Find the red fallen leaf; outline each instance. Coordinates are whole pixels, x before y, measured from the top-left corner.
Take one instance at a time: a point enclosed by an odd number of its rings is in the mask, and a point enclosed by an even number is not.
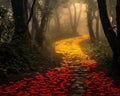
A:
[[[61,88],[60,87],[57,87],[53,88],[53,93],[55,93],[58,92],[56,93],[61,92]],[[62,91],[63,93],[63,90]]]
[[[46,88],[42,88],[40,91],[43,93],[50,93],[52,91],[50,89]]]
[[[28,94],[27,91],[22,91],[18,92],[15,96],[30,96],[29,92]]]
[[[29,81],[33,80],[33,78],[22,78],[24,79],[22,80]]]
[[[120,96],[120,89],[115,87],[114,86],[113,82],[110,78],[106,76],[104,72],[99,72],[97,73],[93,72],[91,73],[86,76],[86,80],[85,81],[86,86],[85,86],[87,90],[85,94],[81,94],[84,96],[100,96],[98,95],[103,96]]]
[[[49,93],[47,94],[40,94],[40,96],[54,96]]]
[[[58,91],[54,91],[53,94],[64,94],[66,93],[60,90],[56,90]]]
[[[71,69],[73,69],[75,67],[71,65],[71,66],[68,67]]]
[[[34,90],[30,90],[29,93],[33,95],[37,95],[39,93]]]
[[[72,72],[69,68],[67,69],[64,68],[63,70],[62,68],[60,72],[55,69],[54,68],[51,72],[50,69],[46,74],[46,76],[44,76],[40,74],[39,74],[32,78],[25,78],[22,80],[15,82],[11,82],[7,85],[8,84],[4,84],[0,85],[0,95],[5,96],[9,95],[24,96],[34,96],[32,95],[41,96],[68,96],[65,94],[67,90],[66,87],[66,86],[70,85],[68,83],[72,76],[71,76],[70,72]],[[55,92],[57,93],[54,93]]]
[[[14,82],[9,82],[9,84],[14,84]]]
[[[56,96],[68,96],[65,94],[61,93]]]
[[[10,94],[14,94],[16,91],[16,89],[11,87],[12,86],[9,86],[5,88],[5,91]]]
[[[115,93],[114,96],[120,96],[120,91],[119,93]]]
[[[111,91],[115,93],[120,93],[120,89],[116,88],[111,88]]]
[[[52,84],[56,85],[58,83],[55,81],[51,81],[51,85]]]
[[[3,86],[0,86],[0,93],[4,92],[3,91]]]
[[[38,80],[45,80],[45,77],[43,75],[39,74],[40,75],[36,75],[34,78]]]
[[[101,92],[97,93],[95,93],[97,94],[93,96],[106,96],[106,94]]]
[[[88,92],[84,95],[87,96],[92,96],[92,92]]]
[[[88,85],[92,84],[92,82],[88,80],[83,81]]]

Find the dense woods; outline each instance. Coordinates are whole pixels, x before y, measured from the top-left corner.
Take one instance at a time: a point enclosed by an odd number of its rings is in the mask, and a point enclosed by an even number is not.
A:
[[[120,64],[118,64],[119,62],[119,40],[119,11],[118,13],[119,7],[119,1],[115,2],[116,1],[101,1],[91,0],[93,1],[85,0],[76,0],[72,1],[68,0],[67,1],[59,0],[54,1],[50,0],[43,0],[45,1],[39,0],[41,1],[35,0],[26,0],[28,1],[23,0],[19,1],[15,0],[11,0],[6,4],[7,1],[1,1],[0,15],[1,17],[1,24],[0,28],[1,32],[1,51],[2,51],[3,48],[5,52],[8,51],[8,53],[12,55],[11,58],[15,56],[13,55],[17,55],[19,56],[21,54],[21,58],[23,58],[27,60],[27,57],[29,58],[29,53],[31,53],[27,51],[34,50],[35,47],[41,51],[43,50],[42,46],[47,48],[47,46],[43,44],[46,42],[50,43],[48,47],[52,48],[52,44],[53,40],[60,37],[56,35],[64,33],[61,31],[65,31],[63,26],[61,24],[64,22],[60,21],[62,17],[59,11],[62,9],[68,11],[66,14],[69,14],[65,17],[68,17],[68,21],[70,21],[66,23],[70,23],[68,28],[67,30],[71,31],[65,35],[66,36],[70,34],[74,34],[74,36],[78,34],[78,27],[82,25],[83,24],[80,24],[82,14],[84,14],[82,11],[83,6],[85,6],[81,4],[85,4],[86,8],[86,15],[87,21],[86,21],[90,38],[93,43],[96,43],[102,40],[100,38],[105,37],[103,36],[104,35],[100,36],[101,27],[100,20],[101,17],[101,21],[105,35],[112,50],[113,54],[113,60],[115,64],[113,64],[114,67],[117,66],[117,69]],[[57,32],[53,32],[56,34],[51,42],[45,41],[45,37],[46,39],[51,38],[53,37],[49,37],[53,35],[52,30],[54,31],[59,31]],[[0,52],[2,53],[1,59],[3,58],[5,59],[9,57],[5,55],[5,57],[2,56],[4,56],[4,52]],[[2,65],[3,67],[2,63],[9,63],[5,61],[7,60],[1,60],[1,67]],[[55,25],[54,30],[53,30],[52,25],[53,27],[53,20],[54,18]],[[48,34],[46,38],[44,33],[50,31],[51,30]],[[22,56],[23,54],[20,52],[22,52],[28,56]],[[81,5],[78,6],[74,5],[77,3]],[[46,49],[45,51],[48,50],[48,51],[52,51],[53,49],[50,50]],[[15,54],[11,51],[15,50]],[[8,11],[7,6],[9,6],[9,10]],[[11,52],[7,50],[9,50],[10,47]],[[9,58],[11,62],[12,59]],[[97,5],[97,1],[98,3],[98,8]],[[99,17],[99,13],[100,11],[100,15]],[[14,57],[18,59],[16,56]],[[63,37],[60,38],[64,38],[63,34]],[[79,7],[79,9],[76,8]],[[91,6],[94,5],[96,6]],[[115,8],[116,5],[116,10]],[[115,18],[116,15],[116,20]]]
[[[91,83],[95,82],[91,76],[96,75],[96,81],[99,77],[98,75],[102,74],[103,78],[100,79],[104,80],[108,80],[110,84],[112,82],[109,79],[105,79],[108,74],[113,80],[114,78],[117,86],[120,79],[119,77],[120,71],[120,43],[119,45],[120,39],[120,1],[118,0],[1,0],[0,3],[0,79],[0,84],[4,83],[8,83],[8,82],[13,80],[15,75],[21,78],[16,77],[16,81],[27,77],[32,77],[38,75],[41,73],[45,75],[44,80],[47,80],[44,82],[50,82],[52,74],[48,72],[54,72],[58,71],[54,74],[59,74],[59,71],[62,70],[60,73],[65,75],[62,77],[57,77],[62,83],[66,82],[71,84],[72,81],[69,82],[64,79],[65,78],[69,80],[72,78],[71,74],[71,68],[75,67],[75,66],[79,67],[78,62],[83,69],[79,68],[79,70],[75,69],[77,76],[77,72],[84,75],[80,70],[84,71],[84,66],[88,73],[93,71],[87,78],[92,79]],[[70,95],[54,95],[57,93],[50,93],[53,95],[35,95],[38,96],[72,96]],[[97,96],[113,96],[107,94],[117,94],[112,91],[113,93],[108,92],[104,95],[94,95]],[[87,90],[86,93],[81,93],[81,96],[94,96],[92,95],[88,95],[89,93]],[[88,83],[86,80],[85,83],[89,86],[91,86],[88,79]],[[60,66],[62,66],[69,68],[64,70],[64,68]],[[58,87],[60,88],[65,91],[64,88],[62,89],[62,85]],[[85,88],[89,90],[93,90],[87,87]],[[103,72],[95,73],[94,72],[98,72],[99,70]],[[117,93],[120,94],[119,88]],[[70,88],[67,90],[73,90]],[[25,96],[29,96],[31,93]],[[106,91],[109,91],[107,88]],[[106,76],[104,72],[105,72],[106,72]],[[103,86],[108,88],[107,86]],[[96,91],[98,91],[95,87]],[[118,96],[120,95],[113,95]],[[0,94],[1,95],[2,90]]]

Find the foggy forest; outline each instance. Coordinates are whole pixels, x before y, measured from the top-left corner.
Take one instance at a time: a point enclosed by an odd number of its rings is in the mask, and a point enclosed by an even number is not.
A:
[[[120,0],[0,0],[0,96],[120,96]]]

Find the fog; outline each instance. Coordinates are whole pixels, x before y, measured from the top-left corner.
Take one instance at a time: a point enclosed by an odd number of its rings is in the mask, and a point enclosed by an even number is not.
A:
[[[120,93],[120,77],[120,58],[120,7],[120,0],[0,0],[0,96],[51,96],[78,96],[78,94],[82,96],[94,96],[98,95],[111,96],[118,96]],[[111,80],[115,78],[115,82]]]
[[[67,7],[61,7],[58,9],[57,10],[58,13],[54,13],[50,19],[48,26],[47,34],[51,33],[49,34],[52,35],[52,34],[55,35],[55,38],[57,38],[56,35],[57,37],[57,34],[59,34],[58,36],[58,39],[60,35],[64,35],[66,36],[70,34],[75,34],[73,33],[77,34],[74,32],[73,31],[71,27],[71,23],[75,24],[74,23],[76,22],[75,19],[79,20],[77,21],[78,23],[77,31],[78,35],[81,35],[85,33],[88,33],[87,22],[87,18],[86,14],[87,8],[86,10],[86,5],[81,3],[82,4],[78,3],[75,3],[75,9],[72,4],[66,8]],[[57,19],[56,15],[58,15],[59,19],[59,21],[60,25],[57,25],[58,21],[56,21],[56,17]],[[71,13],[70,15],[69,10],[68,8],[70,8]],[[60,30],[56,29],[59,27],[60,27]],[[57,31],[61,31],[62,32],[57,33],[59,32]],[[76,14],[75,12],[76,10]],[[71,18],[70,16],[71,15]],[[71,19],[73,20],[70,20]]]
[[[62,0],[54,1],[50,0],[49,2],[46,0],[45,1],[41,0],[36,1],[35,5],[34,6],[33,12],[30,10],[32,10],[32,5],[34,0],[28,0],[28,5],[26,6],[27,10],[26,18],[30,17],[31,14],[31,17],[30,21],[28,25],[30,36],[31,34],[31,39],[32,45],[34,45],[36,46],[40,44],[40,42],[43,42],[43,46],[47,47],[51,49],[51,47],[55,41],[67,38],[78,36],[80,36],[84,34],[88,34],[91,40],[91,37],[92,39],[91,33],[94,35],[92,36],[98,38],[98,41],[106,40],[105,36],[104,35],[100,19],[97,2],[96,0],[88,1],[90,0],[65,0],[67,1]],[[115,15],[113,15],[115,11],[115,6],[114,2],[111,6],[111,2],[108,1],[110,0],[107,0],[107,7],[109,16],[112,26],[116,25],[115,19]],[[12,6],[9,0],[9,3],[8,0],[3,0],[5,1],[0,1],[1,6],[7,10],[9,14],[8,13],[4,19],[5,19],[9,18],[10,20],[14,18],[11,18],[12,10]],[[2,42],[7,41],[3,39],[5,37],[7,36],[3,34],[2,39],[1,38]],[[8,30],[11,32],[12,31],[13,33],[13,29]],[[10,42],[11,39],[7,40]],[[42,39],[40,41],[40,38],[44,38]],[[26,22],[24,23],[27,23],[27,19]],[[32,16],[31,13],[31,11],[32,12]]]

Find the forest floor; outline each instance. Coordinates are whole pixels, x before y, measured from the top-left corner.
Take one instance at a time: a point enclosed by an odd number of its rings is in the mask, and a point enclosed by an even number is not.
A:
[[[120,96],[120,88],[117,88],[114,84],[113,80],[103,71],[99,70],[95,71],[92,69],[97,69],[98,65],[98,63],[83,51],[80,45],[81,42],[88,39],[88,37],[87,35],[83,35],[83,36],[71,38],[66,39],[58,41],[55,44],[55,49],[57,54],[61,54],[62,58],[61,67],[57,67],[52,69],[49,69],[44,75],[38,72],[34,77],[25,77],[22,79],[18,81],[12,82],[12,81],[7,84],[1,84],[0,87],[0,95],[3,96],[28,96]]]

